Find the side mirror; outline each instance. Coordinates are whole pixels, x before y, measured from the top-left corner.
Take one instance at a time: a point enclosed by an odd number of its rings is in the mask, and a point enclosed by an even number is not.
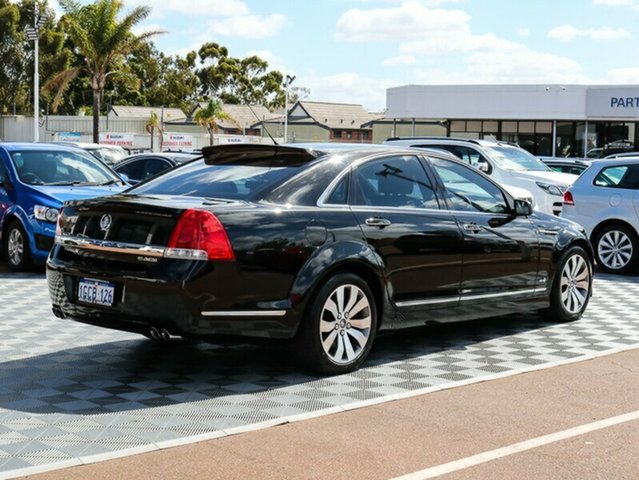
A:
[[[487,161],[483,159],[479,159],[476,165],[477,169],[487,174],[490,173],[490,165]]]
[[[515,207],[515,214],[518,216],[530,216],[533,212],[533,208],[530,202],[526,200],[518,199],[514,199]]]

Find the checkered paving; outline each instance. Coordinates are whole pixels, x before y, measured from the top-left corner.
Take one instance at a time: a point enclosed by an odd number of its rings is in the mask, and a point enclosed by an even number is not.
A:
[[[51,314],[45,280],[41,274],[17,275],[0,273],[0,479],[28,472],[30,467],[78,464],[90,457],[139,447],[153,449],[188,437],[224,435],[231,430],[264,422],[281,423],[290,418],[314,412],[331,411],[361,402],[498,374],[639,345],[639,278],[597,275],[594,295],[586,315],[580,321],[556,326],[538,316],[528,315],[428,328],[380,336],[364,368],[352,374],[328,378],[311,377],[293,364],[285,346],[221,345],[187,342],[157,343],[138,336],[57,319]]]

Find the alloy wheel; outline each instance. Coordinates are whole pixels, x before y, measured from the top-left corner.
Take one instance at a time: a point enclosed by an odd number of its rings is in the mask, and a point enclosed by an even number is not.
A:
[[[16,266],[20,265],[23,259],[25,247],[24,238],[22,234],[18,228],[13,228],[10,232],[8,240],[7,251],[9,261],[12,265]]]
[[[602,262],[604,266],[611,270],[617,270],[626,266],[631,259],[633,254],[633,247],[631,239],[623,232],[618,230],[611,230],[604,234],[599,241],[597,249],[598,255],[598,259]]]
[[[331,361],[337,364],[349,364],[356,360],[363,352],[370,338],[372,319],[372,312],[369,298],[358,286],[351,284],[337,286],[327,298],[322,309],[320,319],[320,339],[324,351]]]
[[[584,307],[588,299],[590,286],[590,270],[587,263],[581,255],[575,254],[568,258],[563,268],[561,275],[560,286],[561,300],[564,307],[569,313],[574,314],[580,312]]]

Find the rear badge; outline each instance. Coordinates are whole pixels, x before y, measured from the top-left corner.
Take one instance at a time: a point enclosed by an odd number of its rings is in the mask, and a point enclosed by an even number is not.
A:
[[[158,259],[154,257],[144,256],[138,256],[137,259],[139,261],[146,262],[157,263],[158,261]]]
[[[111,225],[112,221],[112,217],[108,214],[106,214],[101,217],[100,222],[100,227],[102,231],[107,231]]]

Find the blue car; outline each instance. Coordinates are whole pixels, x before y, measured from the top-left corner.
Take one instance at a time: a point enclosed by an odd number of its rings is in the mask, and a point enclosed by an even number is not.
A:
[[[117,193],[129,187],[116,173],[86,152],[75,148],[46,144],[24,143],[0,143],[0,242],[8,267],[15,272],[25,270],[34,263],[40,264],[45,262],[54,240],[57,218],[64,201],[96,197]]]

